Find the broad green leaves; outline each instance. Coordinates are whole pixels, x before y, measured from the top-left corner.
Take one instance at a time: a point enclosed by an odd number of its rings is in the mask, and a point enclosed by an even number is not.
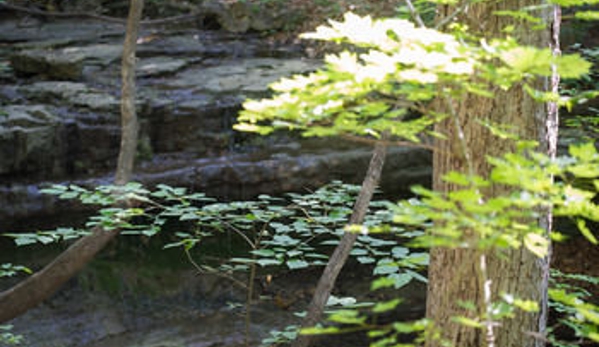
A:
[[[330,55],[325,58],[325,68],[305,76],[296,76],[284,79],[271,86],[277,94],[274,98],[257,101],[246,101],[237,130],[257,131],[264,134],[279,128],[299,130],[306,136],[326,136],[344,134],[370,135],[377,137],[383,132],[417,142],[417,135],[443,116],[430,113],[418,118],[404,118],[413,110],[418,108],[417,102],[431,100],[436,94],[436,85],[447,80],[449,76],[462,76],[472,74],[475,62],[470,55],[453,36],[428,29],[417,28],[408,21],[395,19],[373,20],[369,17],[361,17],[348,13],[344,22],[330,21],[330,27],[321,27],[314,33],[303,35],[307,38],[346,41],[354,45],[368,48],[364,53],[343,52],[337,55]]]
[[[549,297],[560,307],[564,308],[568,316],[567,318],[570,322],[569,326],[574,329],[577,335],[588,338],[593,341],[599,342],[599,306],[592,303],[583,301],[577,293],[570,293],[563,289],[549,289]]]
[[[556,71],[566,78],[577,78],[589,72],[590,64],[578,55],[554,56],[550,50],[520,45],[510,37],[489,41],[461,34],[452,35],[431,29],[417,27],[409,21],[400,19],[377,20],[348,13],[342,21],[329,21],[329,26],[322,26],[312,33],[304,34],[303,38],[344,42],[358,48],[326,56],[324,68],[309,74],[285,78],[271,85],[275,93],[272,98],[246,101],[235,129],[266,134],[280,128],[300,131],[304,136],[328,136],[348,134],[379,137],[382,132],[418,143],[418,136],[429,131],[431,125],[447,116],[425,108],[426,102],[440,96],[463,97],[467,92],[492,97],[496,88],[508,89],[517,84],[522,84],[531,96],[541,101],[562,101],[558,95],[536,90],[530,82],[541,76],[549,76]]]
[[[556,67],[561,77],[566,78],[577,78],[589,72],[591,64],[585,60],[578,54],[574,54],[556,57],[549,50],[523,46],[517,46],[500,53],[500,57],[506,65],[505,72],[516,74],[521,77],[526,76],[550,76],[552,73],[552,66]]]
[[[563,157],[552,160],[543,155],[527,149],[530,145],[522,146],[519,153],[509,153],[500,158],[488,158],[493,167],[490,178],[472,177],[457,173],[449,173],[444,179],[456,186],[451,192],[445,194],[418,187],[413,189],[422,199],[400,202],[396,210],[395,222],[425,228],[428,233],[416,239],[415,243],[425,247],[440,246],[487,250],[525,247],[536,256],[545,257],[549,248],[549,235],[534,223],[543,211],[552,208],[556,216],[573,218],[581,233],[592,243],[597,244],[597,238],[587,226],[585,220],[599,221],[599,207],[593,200],[599,190],[595,177],[599,176],[599,154],[592,143],[570,146],[571,157]],[[488,199],[481,193],[491,185],[503,185],[511,188],[506,193]],[[593,184],[581,184],[584,179],[591,180]],[[430,220],[436,223],[427,225]]]
[[[16,275],[21,272],[28,273],[26,274],[31,274],[32,272],[30,269],[24,266],[18,265],[14,265],[9,263],[5,263],[0,265],[0,278],[5,277],[11,277]]]
[[[0,325],[0,343],[7,346],[17,345],[21,345],[24,341],[25,339],[20,335],[16,335],[12,333],[11,332],[11,331],[13,327],[12,325]]]
[[[599,343],[599,307],[591,303],[594,300],[588,290],[584,289],[581,285],[596,287],[599,283],[599,278],[577,274],[568,274],[560,272],[556,270],[552,270],[550,280],[552,283],[549,293],[550,299],[550,305],[554,311],[561,313],[558,322],[561,326],[572,331],[577,338],[585,337]],[[555,341],[555,336],[549,335],[553,344],[557,346],[570,347],[579,346],[579,343],[567,343],[560,341]]]

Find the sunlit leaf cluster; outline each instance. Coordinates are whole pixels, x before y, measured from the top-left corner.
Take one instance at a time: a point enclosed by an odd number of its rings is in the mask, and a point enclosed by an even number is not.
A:
[[[280,128],[300,131],[304,136],[325,136],[349,134],[379,137],[383,132],[418,143],[418,136],[429,131],[431,125],[447,116],[428,109],[428,103],[439,96],[459,98],[470,92],[492,98],[497,88],[506,90],[517,84],[524,84],[527,91],[536,99],[567,102],[552,94],[535,90],[534,78],[550,76],[556,69],[564,78],[576,78],[588,73],[590,64],[577,55],[554,56],[550,50],[519,45],[513,38],[486,40],[461,34],[454,35],[427,28],[418,27],[408,20],[398,19],[377,20],[348,13],[342,22],[330,20],[328,26],[322,26],[312,33],[305,34],[304,38],[344,42],[355,48],[326,56],[324,68],[309,74],[284,78],[272,84],[274,96],[266,99],[246,101],[236,126],[237,130],[252,131],[266,134]]]
[[[11,277],[16,275],[19,273],[24,273],[31,274],[32,272],[30,269],[24,266],[18,265],[14,265],[10,263],[0,264],[0,278],[5,277]]]
[[[401,202],[396,209],[395,222],[424,227],[429,231],[415,241],[418,245],[427,247],[438,246],[487,250],[496,250],[525,247],[540,258],[547,254],[550,240],[544,229],[535,222],[546,211],[552,207],[555,215],[574,219],[581,233],[592,243],[597,244],[597,238],[586,225],[586,221],[599,221],[599,207],[593,200],[599,189],[599,155],[594,145],[590,143],[570,146],[570,156],[552,159],[531,149],[531,144],[523,145],[519,153],[509,153],[500,158],[488,158],[493,167],[490,177],[471,176],[454,172],[445,176],[445,180],[456,187],[448,193],[437,192],[417,186],[414,191],[420,198]],[[506,193],[488,197],[483,192],[493,186],[507,186]],[[581,184],[581,180],[586,180],[591,184]],[[434,225],[428,223],[434,221]]]
[[[0,325],[0,343],[6,346],[20,345],[24,342],[24,338],[22,335],[18,335],[11,333],[11,331],[13,327],[12,325]]]
[[[568,341],[558,340],[553,334],[549,334],[552,344],[559,347],[572,347],[579,346],[580,339],[587,338],[595,342],[599,342],[599,307],[592,303],[593,299],[591,294],[588,290],[583,288],[583,284],[588,288],[592,288],[599,285],[599,278],[581,274],[572,274],[564,273],[554,269],[551,272],[551,289],[549,293],[551,299],[549,303],[553,310],[559,314],[557,326],[550,328],[554,330],[557,328],[566,328],[573,331],[576,341]]]

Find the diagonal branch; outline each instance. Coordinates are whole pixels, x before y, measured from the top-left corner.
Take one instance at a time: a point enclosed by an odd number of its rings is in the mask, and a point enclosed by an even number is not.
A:
[[[100,227],[95,227],[91,234],[78,240],[40,271],[13,287],[0,293],[0,324],[14,318],[39,304],[50,297],[60,289],[64,283],[74,276],[90,262],[98,252],[102,250],[108,242],[118,235],[119,230],[106,230]],[[137,121],[135,111],[135,86],[134,82],[135,60],[135,47],[137,36],[137,31],[143,7],[143,0],[131,0],[123,58],[123,74],[122,113],[123,120],[122,139],[115,183],[125,185],[131,176],[137,143]]]
[[[321,276],[306,315],[301,323],[303,328],[314,326],[321,318],[324,308],[340,272],[345,263],[359,234],[346,232],[343,236],[331,257]],[[374,192],[380,180],[387,150],[387,140],[384,135],[384,138],[376,144],[371,160],[358,197],[354,206],[349,224],[362,224]],[[292,343],[291,347],[307,347],[310,342],[311,335],[301,335]]]
[[[118,234],[118,230],[107,231],[99,227],[95,227],[91,234],[80,239],[63,252],[53,261],[44,268],[13,287],[1,293],[0,294],[0,324],[17,317],[50,297],[65,283],[90,262],[97,253],[111,240]]]

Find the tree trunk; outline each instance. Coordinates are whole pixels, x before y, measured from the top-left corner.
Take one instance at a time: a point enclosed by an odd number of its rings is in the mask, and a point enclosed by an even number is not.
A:
[[[130,9],[127,25],[126,35],[123,50],[122,62],[121,129],[121,144],[116,172],[115,183],[121,185],[130,181],[137,151],[138,133],[139,125],[136,113],[135,104],[136,89],[135,80],[136,52],[136,44],[138,37],[139,24],[141,20],[143,5],[143,0],[131,0]]]
[[[320,321],[323,311],[338,276],[348,257],[357,238],[358,234],[354,233],[345,233],[339,243],[329,260],[320,278],[311,302],[308,307],[308,311],[301,324],[303,328],[314,326]],[[377,143],[361,188],[360,192],[353,209],[349,224],[362,224],[375,190],[379,182],[384,164],[387,146],[385,137]],[[292,343],[291,347],[307,347],[310,343],[311,335],[299,335],[297,339]]]
[[[549,259],[538,259],[524,248],[508,252],[507,257],[500,258],[493,254],[482,254],[478,251],[465,249],[433,248],[431,252],[427,304],[427,315],[441,331],[441,336],[454,346],[465,347],[495,346],[502,347],[520,347],[543,346],[543,340],[534,337],[545,330]],[[498,156],[513,151],[513,144],[492,135],[479,121],[486,120],[493,123],[513,125],[521,138],[540,141],[539,150],[554,156],[557,142],[557,109],[555,105],[547,105],[536,102],[528,96],[521,86],[515,86],[508,91],[494,90],[494,99],[470,95],[461,100],[449,101],[454,111],[454,116],[437,125],[437,131],[446,135],[446,140],[439,140],[437,144],[441,151],[435,151],[433,162],[434,167],[433,188],[441,192],[448,192],[458,188],[441,180],[442,176],[451,171],[466,172],[468,167],[477,175],[488,178],[491,167],[486,161],[486,156]],[[512,25],[516,28],[513,34],[523,44],[541,47],[551,47],[558,53],[559,8],[548,6],[543,14],[546,30],[533,30],[527,24],[508,17],[499,17],[493,14],[501,10],[517,11],[525,6],[542,8],[540,1],[530,0],[509,0],[505,1],[472,4],[455,20],[466,25],[476,34],[499,37],[505,26]],[[452,322],[451,317],[458,315],[469,316],[473,314],[459,306],[459,302],[472,302],[479,308],[484,307],[484,285],[480,278],[481,268],[481,259],[484,259],[494,301],[499,293],[506,292],[523,299],[533,300],[539,303],[541,311],[537,313],[525,313],[518,310],[514,318],[503,320],[490,337],[487,331],[471,328]],[[556,91],[558,80],[556,76],[550,79],[538,81],[537,88],[547,90],[551,88]],[[494,186],[483,192],[489,197],[499,194],[506,187]],[[454,12],[456,8],[442,7],[440,11],[441,20]],[[549,230],[551,218],[549,211],[539,223]],[[428,347],[441,346],[441,341],[430,338],[427,342]],[[463,153],[464,146],[469,153]]]
[[[35,274],[13,287],[0,294],[0,324],[12,319],[32,308],[50,297],[61,288],[63,284],[78,273],[111,240],[118,234],[118,230],[105,230],[96,226],[91,234],[78,240],[52,262]],[[135,86],[134,82],[135,66],[135,46],[137,38],[137,30],[143,6],[143,0],[131,0],[123,58],[123,76],[122,113],[123,121],[121,146],[115,182],[117,184],[125,184],[131,176],[137,143],[137,121],[135,111]]]

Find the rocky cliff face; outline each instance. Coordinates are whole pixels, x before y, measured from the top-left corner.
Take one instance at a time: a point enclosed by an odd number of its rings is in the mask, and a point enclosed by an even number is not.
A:
[[[368,163],[371,148],[331,139],[307,140],[286,133],[266,138],[234,132],[231,128],[243,99],[268,95],[269,84],[284,76],[313,71],[321,62],[303,57],[301,47],[276,45],[255,34],[240,34],[222,30],[227,24],[218,25],[218,30],[200,30],[192,23],[187,28],[142,29],[138,51],[138,91],[137,106],[142,125],[136,180],[150,184],[163,183],[188,187],[226,198],[247,198],[262,193],[279,193],[285,191],[300,191],[326,183],[334,178],[359,183]],[[14,225],[22,218],[35,214],[55,214],[56,206],[52,199],[39,196],[38,187],[49,182],[73,182],[86,185],[110,182],[119,146],[120,59],[124,29],[122,25],[91,20],[49,20],[39,22],[37,27],[22,26],[23,16],[3,17],[0,24],[0,175],[2,182],[0,193],[0,227]],[[405,191],[410,184],[428,182],[430,156],[424,150],[396,149],[391,154],[384,180],[384,189],[390,192]],[[206,12],[223,23],[227,7],[219,2],[206,2]],[[261,29],[253,16],[249,28]]]

